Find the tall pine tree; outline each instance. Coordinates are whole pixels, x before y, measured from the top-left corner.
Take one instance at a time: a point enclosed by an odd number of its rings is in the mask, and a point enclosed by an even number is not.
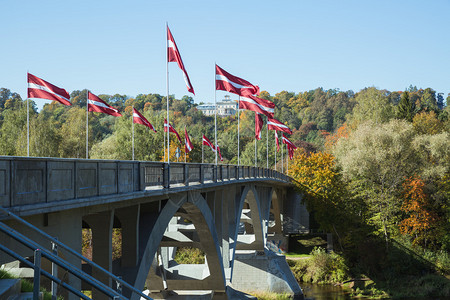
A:
[[[397,107],[397,118],[402,119],[404,119],[410,122],[412,122],[413,118],[415,114],[415,105],[411,100],[409,96],[409,92],[406,91],[402,93],[400,101]]]

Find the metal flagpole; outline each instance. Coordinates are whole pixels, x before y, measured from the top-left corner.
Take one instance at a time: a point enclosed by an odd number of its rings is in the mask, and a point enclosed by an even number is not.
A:
[[[169,68],[168,59],[169,61],[168,54],[168,37],[167,39],[168,33],[167,31],[168,25],[166,22],[166,72],[167,70],[166,75],[167,95],[167,143],[167,163],[170,164],[170,143],[169,128],[170,124],[169,115],[169,71],[168,66]]]
[[[86,101],[87,99],[86,106],[86,159],[90,158],[89,157],[88,148],[88,138],[89,130],[88,132],[89,125],[88,127],[89,122],[88,113],[89,95],[89,90],[87,90],[87,96]]]
[[[203,148],[204,144],[203,146],[203,136],[202,138],[202,165],[204,162],[204,153],[203,150],[204,152]]]
[[[269,130],[268,125],[267,123],[266,141],[266,167],[268,170],[269,166],[269,156],[268,158],[269,150],[268,135]]]
[[[184,150],[185,154],[184,152],[185,156],[184,154],[185,158],[184,156],[185,160],[184,158],[184,163],[186,163],[186,141],[187,143],[186,138],[186,125],[185,128],[185,150],[184,148],[185,152]]]
[[[286,169],[287,169],[286,173],[288,176],[289,172],[289,161],[290,157],[289,156],[289,151],[287,143],[286,146],[287,152],[286,165]]]
[[[28,104],[29,100],[28,95],[28,89],[27,92],[27,98],[26,102],[27,106],[27,155],[29,158],[29,111]],[[27,69],[27,87],[29,88],[28,76],[29,72]]]
[[[257,140],[255,135],[255,169],[257,166]]]
[[[284,154],[283,156],[284,148],[283,147],[279,147],[281,148],[281,159],[282,169],[282,173],[284,173],[284,163],[283,158]]]
[[[134,161],[135,156],[134,141],[134,105],[132,105],[132,115],[131,119],[132,125],[132,160]]]
[[[216,97],[217,99],[216,92],[216,87],[215,89],[215,99],[214,97],[215,105],[215,150],[216,148],[215,155],[215,161],[216,167],[218,163],[218,159],[217,142],[217,104]],[[216,81],[215,77],[215,73],[216,71],[214,67],[214,88],[215,86],[215,81]]]
[[[276,130],[274,131],[275,143],[275,148],[274,146],[275,154],[275,170],[277,170],[277,151],[276,136]]]
[[[239,94],[238,101],[238,112],[237,117],[238,115],[238,162],[237,164],[239,167],[240,163],[240,96]]]

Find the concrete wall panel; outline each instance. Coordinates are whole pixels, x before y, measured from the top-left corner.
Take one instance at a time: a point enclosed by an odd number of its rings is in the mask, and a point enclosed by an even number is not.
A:
[[[134,190],[134,165],[130,163],[120,163],[119,166],[119,178],[118,182],[119,186],[119,193],[121,193],[130,192]]]
[[[103,162],[98,164],[99,166],[99,194],[102,195],[117,193],[117,163],[113,162],[109,163],[103,163]]]
[[[47,202],[57,201],[71,199],[75,198],[74,166],[74,162],[60,162],[50,161],[47,166],[48,170],[48,181],[47,198]]]
[[[15,175],[13,178],[13,185],[14,189],[13,193],[12,206],[20,204],[21,205],[43,203],[46,201],[46,162],[44,161],[17,160],[13,162],[13,170]]]
[[[76,192],[77,198],[89,197],[93,196],[97,196],[98,192],[97,173],[97,162],[77,162],[76,177]]]
[[[0,205],[4,207],[9,207],[10,205],[10,175],[9,177],[10,171],[10,161],[0,161]]]

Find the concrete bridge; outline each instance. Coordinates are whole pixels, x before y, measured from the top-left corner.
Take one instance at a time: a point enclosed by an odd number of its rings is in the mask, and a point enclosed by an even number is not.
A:
[[[82,228],[90,228],[92,232],[93,261],[140,290],[148,289],[151,297],[156,299],[173,297],[177,295],[205,291],[204,296],[196,295],[194,299],[247,299],[245,295],[238,292],[263,290],[289,293],[300,299],[304,296],[287,265],[284,256],[276,254],[286,246],[286,233],[297,232],[308,225],[308,215],[300,203],[301,197],[294,192],[289,177],[273,170],[243,166],[175,163],[168,164],[155,162],[9,157],[0,157],[0,205],[6,208],[80,253],[82,249]],[[204,263],[185,265],[176,263],[174,259],[176,250],[181,247],[199,248],[205,255]],[[112,233],[114,228],[120,228],[122,240],[120,259],[112,260]],[[15,244],[11,238],[0,234],[0,242],[16,252],[31,256],[30,250]],[[25,235],[33,235],[28,228],[16,221],[1,216],[3,222]],[[59,275],[77,289],[88,289],[75,277],[59,271]],[[92,270],[92,275],[107,285],[112,286],[111,278]],[[85,267],[80,260],[66,257],[69,262],[80,268]],[[103,294],[93,288],[93,299],[106,298]],[[12,259],[0,251],[0,264]],[[47,243],[40,237],[36,236],[35,241],[41,244]],[[134,294],[123,292],[134,300],[140,298]],[[70,293],[67,298],[80,299]]]

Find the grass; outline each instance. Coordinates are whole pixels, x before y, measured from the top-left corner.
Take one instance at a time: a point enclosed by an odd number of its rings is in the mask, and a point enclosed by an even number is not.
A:
[[[257,297],[258,300],[285,300],[292,299],[292,296],[288,294],[280,294],[269,292],[249,292],[247,293],[251,295]]]

